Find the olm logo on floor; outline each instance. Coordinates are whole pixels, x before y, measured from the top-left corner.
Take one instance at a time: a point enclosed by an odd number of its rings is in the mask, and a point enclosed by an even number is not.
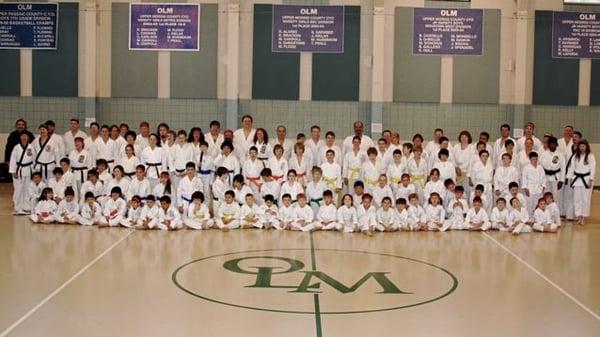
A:
[[[329,249],[282,249],[239,252],[217,255],[194,260],[181,266],[174,271],[172,278],[175,285],[188,294],[212,302],[247,309],[302,314],[314,314],[318,309],[321,314],[348,314],[394,310],[421,305],[442,299],[452,293],[458,285],[456,277],[444,268],[420,260],[380,253]],[[319,307],[314,307],[318,296]]]

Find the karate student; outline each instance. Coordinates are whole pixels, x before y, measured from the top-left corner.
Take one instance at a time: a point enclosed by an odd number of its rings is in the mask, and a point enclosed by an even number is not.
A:
[[[334,227],[337,220],[337,210],[333,202],[333,194],[331,190],[325,190],[322,195],[322,197],[324,204],[319,207],[314,225],[315,229],[320,229],[331,224],[333,224]]]
[[[311,171],[312,175],[312,179],[308,183],[306,187],[306,195],[314,214],[318,214],[319,209],[323,204],[323,192],[328,189],[325,184],[321,179],[322,175],[322,171],[320,167],[314,166]]]
[[[135,176],[129,184],[128,189],[126,193],[126,198],[128,202],[135,195],[142,196],[146,196],[151,194],[150,182],[146,179],[145,172],[145,167],[141,164],[136,167],[135,172]]]
[[[202,180],[203,188],[203,192],[207,200],[211,200],[211,191],[210,187],[215,179],[215,174],[214,157],[210,154],[208,144],[205,142],[200,142],[200,152],[198,158],[198,164],[197,169],[198,177]]]
[[[218,168],[221,167],[226,167],[228,174],[228,186],[231,187],[231,181],[233,178],[233,176],[240,173],[240,163],[237,157],[233,153],[234,147],[230,141],[224,141],[221,145],[221,153],[218,157],[214,159],[214,166]],[[245,158],[246,154],[244,153],[242,157]]]
[[[186,175],[180,180],[177,190],[177,205],[179,208],[180,213],[184,213],[188,209],[188,205],[192,202],[193,194],[197,191],[204,191],[202,180],[196,174],[196,165],[191,161],[185,164],[185,171]]]
[[[522,205],[525,205],[527,201],[526,197],[521,193],[519,191],[519,186],[517,182],[511,182],[509,185],[509,192],[506,194],[505,199],[510,201],[513,197],[517,197]],[[507,208],[512,211],[512,207],[510,202],[507,203]]]
[[[119,187],[123,193],[123,197],[126,198],[126,194],[127,194],[129,189],[129,185],[131,181],[130,179],[124,176],[124,171],[122,166],[116,165],[112,171],[112,178],[110,182],[105,186],[105,191],[111,191],[113,187]]]
[[[159,180],[158,184],[155,185],[152,191],[152,193],[156,198],[158,200],[164,196],[166,195],[167,196],[172,197],[172,190],[173,190],[169,172],[165,171],[160,173]],[[177,204],[173,204],[174,207]]]
[[[248,194],[252,194],[252,190],[245,184],[243,175],[239,174],[235,176],[234,175],[233,182],[233,189],[232,189],[235,194],[235,201],[241,206],[244,204],[245,200],[245,196]]]
[[[296,143],[294,146],[294,153],[290,156],[288,168],[296,171],[296,177],[301,186],[306,187],[307,183],[310,179],[307,177],[307,173],[309,173],[309,169],[311,168],[310,164],[312,161],[310,154],[306,153],[304,145],[300,143]]]
[[[94,164],[92,154],[90,154],[88,150],[84,148],[84,138],[76,137],[74,141],[74,149],[70,152],[69,157],[71,169],[74,175],[78,190],[80,190],[82,185],[85,181],[87,174],[88,170],[94,167]]]
[[[301,193],[297,195],[297,204],[295,210],[295,220],[291,223],[292,230],[304,231],[305,232],[314,231],[315,227],[313,223],[315,218],[311,207],[307,203],[307,199],[305,194]]]
[[[546,207],[550,212],[552,217],[552,221],[559,226],[560,228],[562,220],[561,222],[560,210],[557,202],[555,202],[554,198],[551,192],[545,192],[544,194],[544,198],[546,202]]]
[[[595,155],[591,153],[589,144],[587,140],[583,139],[578,144],[572,161],[573,169],[573,178],[570,183],[570,186],[574,188],[574,197],[573,202],[577,224],[581,225],[585,225],[585,218],[590,215],[591,197],[594,184],[596,165]]]
[[[224,202],[220,204],[216,213],[215,220],[216,224],[221,230],[226,231],[232,229],[236,229],[240,227],[240,206],[235,201],[235,192],[229,190],[224,193]]]
[[[145,165],[147,170],[146,174],[146,178],[150,184],[152,189],[158,183],[160,172],[166,171],[168,167],[168,153],[161,147],[159,137],[155,134],[151,134],[149,137],[148,147],[144,148],[140,156],[140,162]]]
[[[483,200],[479,197],[475,197],[473,201],[473,206],[467,213],[465,220],[464,229],[475,231],[481,230],[482,231],[486,231],[491,228],[491,224],[487,213],[483,207]]]
[[[104,185],[98,178],[98,172],[94,169],[88,170],[87,180],[82,186],[80,193],[80,203],[83,204],[86,202],[86,195],[88,192],[92,193],[95,199],[101,199],[104,195]]]
[[[367,156],[365,152],[360,149],[361,143],[361,139],[355,135],[352,140],[352,149],[345,153],[342,168],[343,184],[350,189],[353,185],[355,181],[360,180],[362,176],[362,166],[365,161],[367,161]]]
[[[335,229],[339,231],[343,231],[345,233],[350,233],[354,232],[358,230],[358,218],[356,209],[353,205],[353,197],[349,194],[345,194],[342,199],[342,205],[337,211],[337,221],[335,225],[331,224],[327,226],[323,227],[323,230]]]
[[[396,193],[398,186],[400,183],[403,175],[407,170],[404,163],[402,161],[402,155],[401,150],[397,149],[399,150],[394,150],[393,155],[393,160],[388,166],[386,174],[390,183],[393,192]]]
[[[263,204],[260,206],[261,212],[263,219],[263,224],[265,229],[269,229],[273,227],[280,228],[279,226],[278,215],[279,217],[278,209],[274,202],[275,200],[272,195],[265,195]]]
[[[394,196],[392,190],[388,184],[387,177],[385,174],[381,174],[378,179],[377,185],[373,188],[372,193],[374,203],[376,207],[381,207],[381,205],[383,198],[387,197],[391,200]]]
[[[532,151],[529,155],[530,164],[524,167],[522,171],[521,186],[527,199],[527,208],[531,215],[532,214],[539,199],[543,196],[544,191],[546,184],[546,175],[544,170],[538,162],[538,154]]]
[[[444,232],[450,229],[453,230],[463,230],[465,217],[469,209],[469,204],[465,198],[464,200],[464,190],[463,186],[455,186],[454,196],[450,199],[446,208],[446,212],[448,219],[444,223],[440,231]]]
[[[353,198],[353,200],[358,200],[362,201],[362,197],[366,194],[363,182],[359,180],[355,182],[353,188],[353,193],[351,194]]]
[[[263,198],[268,195],[274,196],[275,200],[275,204],[277,204],[280,196],[280,192],[281,186],[272,176],[271,169],[266,168],[261,171],[261,177],[263,182],[261,188],[260,194]]]
[[[79,216],[79,204],[75,197],[75,190],[71,187],[67,187],[64,192],[65,197],[59,204],[55,215],[55,219],[56,223],[63,224],[77,224]]]
[[[440,173],[437,168],[433,168],[430,173],[429,181],[425,185],[423,192],[423,197],[425,200],[429,200],[430,195],[435,192],[439,195],[444,194],[445,189],[444,182],[440,178]]]
[[[311,166],[319,166],[320,162],[320,149],[325,146],[325,142],[320,139],[320,135],[321,129],[318,125],[312,125],[310,131],[310,139],[307,140],[305,145],[307,146],[308,150],[310,150],[311,154],[312,161]]]
[[[102,214],[102,208],[96,200],[95,196],[93,192],[85,192],[83,195],[83,199],[84,201],[81,207],[80,214],[78,221],[79,224],[88,226],[105,224],[105,219]],[[88,174],[89,177],[89,171]]]
[[[511,182],[518,182],[520,179],[519,173],[516,167],[511,164],[511,155],[507,153],[502,155],[501,164],[496,170],[494,174],[494,181],[495,197],[498,198],[508,193],[508,187]]]
[[[177,139],[170,152],[170,160],[169,167],[171,174],[171,182],[174,190],[178,190],[179,183],[186,175],[187,164],[196,160],[194,149],[191,144],[187,143],[187,132],[181,129],[177,134]]]
[[[360,231],[368,236],[371,236],[373,232],[377,229],[381,230],[385,229],[382,225],[378,224],[377,213],[377,208],[373,204],[373,197],[369,194],[363,194],[361,199],[355,199],[363,201],[356,207],[357,211],[358,222]]]
[[[367,151],[368,160],[364,162],[362,166],[361,179],[365,186],[366,193],[371,193],[377,184],[380,175],[385,173],[386,168],[377,158],[377,150],[374,148],[369,148]]]
[[[407,202],[405,198],[398,198],[395,203],[396,207],[395,213],[396,219],[396,223],[399,231],[405,230],[409,230],[408,223],[408,219]]]
[[[145,203],[142,209],[140,217],[135,227],[137,229],[151,229],[158,225],[159,216],[160,208],[156,202],[156,198],[150,194],[145,197]]]
[[[219,155],[220,147],[224,140],[223,134],[221,132],[221,126],[218,121],[212,120],[209,125],[209,132],[204,135],[205,140],[208,146],[208,152],[213,158]]]
[[[423,153],[421,147],[415,146],[412,153],[413,155],[408,164],[408,172],[411,176],[411,180],[415,185],[418,194],[421,196],[425,185],[428,172],[427,162],[426,158],[421,158]]]
[[[140,153],[147,147],[149,146],[150,140],[150,126],[148,122],[144,121],[142,121],[139,125],[139,134],[136,135],[135,143],[139,146]],[[158,140],[159,139],[158,135],[156,135],[156,139]],[[137,150],[136,153],[138,152]]]
[[[108,169],[108,163],[103,159],[98,159],[96,162],[96,170],[98,175],[98,179],[105,185],[106,185],[112,180],[112,176]]]
[[[61,167],[57,167],[53,169],[53,176],[48,182],[48,187],[52,188],[53,192],[54,199],[57,204],[64,198],[64,193],[67,186],[63,177],[63,171]]]
[[[326,159],[320,166],[322,173],[322,178],[324,182],[328,189],[332,190],[336,195],[341,192],[342,188],[342,173],[340,165],[336,162],[335,158],[336,154],[334,150],[327,150],[326,153]],[[335,197],[336,202],[338,197]]]
[[[136,172],[136,168],[140,163],[138,157],[136,157],[134,150],[134,146],[128,143],[125,147],[125,154],[117,161],[119,165],[123,167],[124,173],[125,176],[131,179],[134,179]]]
[[[556,196],[560,195],[559,191],[562,187],[565,177],[565,166],[566,166],[564,154],[557,150],[558,144],[558,140],[554,137],[548,137],[548,150],[541,153],[539,160],[540,164],[543,168],[546,174],[546,186],[545,190]]]
[[[485,188],[483,185],[479,184],[475,186],[475,188],[469,198],[469,203],[471,207],[473,207],[473,203],[475,198],[479,197],[482,201],[483,206],[487,213],[487,208],[491,209],[492,207],[492,200],[490,200],[485,192]]]
[[[264,219],[261,215],[262,209],[254,202],[254,197],[252,193],[247,193],[244,198],[244,202],[240,209],[240,225],[241,229],[256,228],[260,229],[263,228],[263,221]]]
[[[105,222],[98,227],[104,227],[108,226],[113,227],[119,226],[120,224],[125,218],[127,210],[127,203],[122,197],[122,191],[120,187],[116,186],[111,189],[110,193],[110,197],[105,203],[103,209],[103,215],[105,218]]]
[[[529,155],[534,152],[533,141],[529,139],[525,141],[525,148],[521,151],[518,154],[518,164],[521,172],[523,171],[525,167],[529,165],[531,160],[530,159]]]
[[[115,141],[110,138],[110,129],[107,125],[103,125],[101,128],[99,141],[95,141],[95,160],[103,159],[106,161],[109,171],[113,168],[115,164],[115,160],[118,156],[118,149]]]
[[[496,166],[499,166],[504,155],[507,154],[510,156],[510,165],[514,167],[518,170],[520,170],[519,157],[519,153],[515,151],[515,145],[513,141],[509,139],[505,143],[504,147],[504,151],[498,154],[495,155],[497,155]]]
[[[34,209],[32,210],[30,218],[33,223],[38,223],[47,224],[55,222],[55,214],[57,210],[57,205],[53,198],[53,192],[51,188],[47,187],[42,190]]]
[[[48,127],[45,125],[40,125],[39,130],[39,135],[33,142],[33,152],[35,153],[34,166],[34,170],[41,172],[44,180],[48,180],[52,171],[62,156],[60,148],[60,144],[57,140],[57,136],[52,138],[49,134]]]
[[[510,201],[511,206],[512,210],[510,211],[508,216],[509,228],[513,235],[517,235],[521,233],[529,233],[532,231],[530,218],[529,213],[526,208],[522,206],[521,202],[518,197],[513,197]]]
[[[388,197],[384,197],[382,201],[382,207],[377,210],[376,212],[377,226],[373,229],[383,232],[383,231],[387,232],[400,230],[397,221],[396,211],[392,207],[392,199]]]
[[[135,195],[131,197],[130,205],[127,210],[127,215],[120,223],[121,226],[129,228],[135,228],[137,224],[141,218],[142,212],[141,199],[139,195]]]
[[[192,201],[187,207],[184,218],[183,222],[186,227],[192,229],[208,229],[214,227],[214,221],[211,219],[209,210],[204,202],[205,198],[203,193],[199,191],[195,191],[191,196]]]
[[[65,147],[65,153],[71,158],[69,154],[73,151],[74,147],[74,140],[77,138],[85,139],[87,136],[80,128],[80,123],[78,119],[72,118],[70,121],[69,129],[63,136],[64,143]]]
[[[273,156],[273,146],[269,142],[269,138],[268,134],[266,130],[262,128],[257,128],[253,140],[253,145],[257,150],[257,156],[258,160],[262,163],[263,167],[267,165],[268,160]]]
[[[330,150],[334,152],[334,159],[337,164],[341,167],[343,158],[343,153],[341,149],[335,144],[335,133],[331,131],[327,131],[325,139],[325,146],[319,147],[318,160],[318,164],[320,165],[327,162],[327,152]]]
[[[407,222],[410,230],[413,231],[428,230],[427,217],[424,209],[419,203],[419,196],[415,193],[410,195],[409,196],[409,205],[407,210],[408,214]]]
[[[296,177],[296,170],[290,169],[287,173],[287,178],[285,182],[281,186],[280,192],[282,195],[289,194],[293,203],[297,203],[297,195],[305,193],[301,184],[297,182]]]
[[[275,180],[279,183],[285,182],[285,176],[288,171],[288,164],[287,160],[284,155],[284,149],[280,144],[276,144],[273,149],[274,156],[271,157],[267,162],[267,167],[271,169],[272,175]]]
[[[27,214],[33,212],[40,196],[43,190],[43,189],[47,187],[46,183],[43,180],[41,172],[34,172],[32,176],[32,180],[29,185],[27,189],[27,194],[25,202],[23,207],[27,207],[23,212]]]
[[[484,192],[488,203],[485,207],[487,212],[491,212],[491,204],[493,201],[493,190],[494,170],[490,156],[489,152],[487,150],[483,150],[479,152],[479,159],[472,164],[468,174],[469,178],[469,184],[471,187],[481,185],[484,187]]]
[[[216,171],[217,178],[211,186],[212,190],[213,204],[213,213],[216,214],[220,206],[225,200],[225,192],[230,190],[229,182],[229,176],[228,169],[224,167],[219,167]],[[235,200],[235,193],[234,198]]]
[[[506,199],[499,197],[496,202],[496,207],[492,210],[491,217],[490,217],[492,229],[498,230],[504,232],[509,231],[510,227],[509,226],[509,210],[506,206]]]
[[[534,221],[532,227],[534,231],[541,232],[547,232],[556,233],[558,229],[559,225],[554,222],[551,211],[547,207],[546,203],[545,198],[540,198],[537,205],[536,209],[534,212]]]
[[[278,211],[278,225],[273,227],[279,230],[288,230],[292,229],[292,224],[296,219],[295,209],[292,204],[292,200],[290,194],[283,194],[281,198],[281,205]]]
[[[437,169],[440,173],[440,181],[444,181],[448,179],[456,180],[456,168],[453,163],[449,161],[449,151],[446,149],[439,149],[438,156],[439,160],[431,167]]]
[[[242,166],[242,171],[247,182],[248,180],[249,187],[252,191],[253,194],[259,195],[261,184],[261,177],[260,173],[265,167],[263,162],[258,159],[258,151],[255,146],[251,146],[249,150],[249,156],[244,162]]]
[[[181,229],[183,225],[181,220],[181,216],[179,212],[176,208],[171,202],[171,198],[167,195],[165,195],[160,198],[159,220],[158,223],[158,228],[162,230],[174,230]]]
[[[29,143],[29,134],[24,130],[22,130],[19,135],[19,143],[13,147],[10,158],[9,167],[9,173],[12,173],[14,191],[12,199],[13,201],[13,215],[23,215],[31,211],[31,204],[29,201],[28,190],[33,173],[33,166],[35,158],[34,145]]]
[[[472,136],[468,131],[464,130],[459,133],[458,139],[458,143],[453,146],[451,150],[454,159],[454,163],[456,167],[456,174],[457,172],[456,181],[465,188],[468,189],[468,178],[467,178],[470,167],[472,161],[473,153],[475,153],[475,147],[472,143]]]
[[[430,231],[438,231],[444,226],[446,213],[442,205],[441,197],[437,192],[432,192],[429,198],[428,203],[425,207],[425,211],[427,222],[427,229]]]
[[[411,179],[409,174],[405,173],[401,176],[401,180],[400,182],[397,186],[395,196],[396,200],[402,198],[406,199],[407,200],[409,195],[417,192],[416,187],[415,185],[411,183]]]

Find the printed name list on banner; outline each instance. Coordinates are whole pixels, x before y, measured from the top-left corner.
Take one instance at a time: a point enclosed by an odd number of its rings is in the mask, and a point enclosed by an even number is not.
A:
[[[169,3],[161,4],[155,4],[145,3],[143,4],[130,4],[130,35],[129,46],[130,50],[161,50],[184,51],[199,51],[199,4],[173,4]]]
[[[56,49],[57,41],[58,4],[26,3],[0,3],[0,49]]]
[[[561,12],[553,12],[552,58],[589,58],[596,59],[600,58],[600,13]]]
[[[413,14],[413,54],[428,55],[464,55],[481,56],[483,53],[483,10],[477,9],[455,9],[415,8]]]
[[[286,5],[273,5],[272,40],[272,52],[306,52],[329,53],[344,53],[344,6],[308,6]]]

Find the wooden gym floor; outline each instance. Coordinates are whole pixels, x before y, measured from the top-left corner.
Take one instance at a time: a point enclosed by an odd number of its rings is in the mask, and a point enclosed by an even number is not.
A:
[[[585,227],[565,224],[559,234],[525,234],[515,237],[502,233],[405,233],[377,234],[370,238],[358,234],[285,232],[250,230],[223,232],[217,230],[165,232],[49,225],[31,225],[26,217],[13,217],[9,210],[11,186],[2,184],[0,191],[0,247],[0,336],[287,336],[477,336],[600,336],[600,192],[594,192],[593,216]]]

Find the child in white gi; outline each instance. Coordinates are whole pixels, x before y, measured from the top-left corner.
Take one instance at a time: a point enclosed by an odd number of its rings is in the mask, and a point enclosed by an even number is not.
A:
[[[473,206],[467,213],[465,220],[464,229],[475,231],[486,231],[491,228],[491,224],[488,217],[487,213],[483,207],[483,200],[479,197],[475,197],[473,201]]]
[[[532,231],[530,218],[529,213],[526,208],[522,206],[519,198],[513,197],[510,202],[512,209],[509,214],[508,220],[509,222],[509,229],[513,235],[517,235],[521,233],[529,233]]]
[[[496,198],[502,197],[509,193],[509,184],[513,182],[518,182],[520,178],[519,172],[515,166],[511,165],[511,155],[506,153],[502,155],[502,165],[497,168],[494,174],[494,184],[495,194]]]
[[[158,221],[160,208],[156,202],[156,200],[154,196],[150,194],[145,197],[145,203],[141,211],[141,215],[135,228],[138,229],[152,229],[158,225]]]
[[[397,231],[399,228],[397,221],[396,211],[392,207],[392,199],[388,197],[384,197],[382,201],[382,207],[377,210],[376,213],[377,225],[374,229],[381,232],[385,231],[386,232]]]
[[[532,227],[534,231],[541,232],[545,232],[556,233],[559,226],[553,220],[551,211],[547,207],[545,198],[539,198],[537,206],[534,212],[534,221]]]
[[[405,173],[403,174],[402,174],[400,183],[397,185],[396,190],[395,196],[396,200],[402,198],[406,200],[408,200],[408,196],[413,193],[417,193],[417,191],[416,186],[412,183],[411,182],[410,175],[406,173]]]
[[[339,231],[343,231],[345,233],[350,233],[354,232],[358,230],[358,218],[357,214],[356,209],[353,205],[353,197],[349,194],[343,195],[342,201],[343,205],[338,209],[337,214],[337,226],[328,225],[323,228],[324,230],[335,229]]]
[[[25,201],[29,206],[24,211],[24,213],[34,213],[34,209],[43,190],[43,189],[47,187],[45,183],[40,172],[34,172],[32,176],[32,180],[28,187],[27,196],[28,200]],[[24,205],[25,208],[28,205]]]
[[[333,194],[331,190],[325,190],[322,195],[322,198],[324,203],[321,207],[320,205],[314,225],[315,229],[320,229],[331,224],[335,224],[337,220],[337,210],[333,202]]]
[[[244,177],[242,174],[238,174],[233,177],[233,190],[235,194],[235,200],[240,206],[240,207],[244,204],[246,195],[251,194],[253,194],[253,191],[245,184]]]
[[[328,189],[332,190],[336,194],[340,193],[342,189],[342,171],[340,166],[335,160],[335,150],[326,150],[326,161],[321,164],[320,167],[322,171],[322,178]]]
[[[56,213],[55,217],[55,221],[60,224],[77,224],[79,216],[79,204],[75,197],[75,190],[71,187],[67,187],[64,193],[65,197],[59,204]]]
[[[377,208],[373,204],[373,197],[369,194],[365,192],[360,199],[356,199],[358,203],[358,201],[363,201],[356,207],[359,226],[359,229],[368,236],[371,236],[374,230],[378,228],[381,230],[382,226],[378,225],[377,218]]]
[[[297,202],[297,195],[302,193],[303,195],[304,190],[301,184],[297,181],[296,170],[290,169],[287,173],[287,180],[282,183],[280,193],[282,194],[280,195],[289,194],[292,200],[292,204]]]
[[[546,175],[544,170],[538,162],[538,154],[535,152],[530,152],[529,157],[530,163],[523,168],[522,173],[522,188],[527,198],[527,208],[531,215],[532,214],[539,199],[543,196],[544,190],[546,186]]]
[[[270,168],[266,168],[261,171],[262,184],[260,194],[264,200],[267,195],[271,195],[274,199],[275,204],[277,204],[280,197],[280,192],[281,184],[276,181],[272,176],[272,172]]]
[[[509,211],[506,205],[506,199],[499,197],[496,202],[496,207],[492,210],[491,219],[490,217],[492,228],[504,232],[509,231]]]
[[[208,143],[203,141],[204,142],[200,142],[200,152],[198,156],[198,165],[197,170],[198,176],[201,180],[203,184],[203,192],[206,199],[210,201],[211,199],[210,195],[211,191],[210,187],[215,179],[215,173],[214,158],[209,152],[209,147]]]
[[[220,204],[216,216],[216,224],[221,230],[226,231],[232,229],[236,229],[240,227],[240,207],[236,201],[235,203],[235,193],[231,190],[227,190],[224,195],[224,202]]]
[[[219,167],[216,171],[216,179],[212,185],[213,207],[213,213],[217,214],[220,206],[225,200],[225,193],[230,189],[228,181],[229,181],[229,174],[227,168],[223,167]],[[235,200],[235,193],[234,198]]]
[[[181,220],[181,216],[177,208],[172,204],[171,199],[168,195],[165,195],[160,198],[160,204],[158,228],[162,230],[174,230],[181,229],[183,225]]]
[[[419,231],[428,229],[427,221],[427,217],[425,211],[419,203],[419,199],[418,194],[414,193],[409,196],[409,205],[407,210],[408,212],[408,226],[411,231]]]
[[[262,211],[258,205],[254,201],[254,195],[250,192],[245,195],[245,201],[240,210],[240,227],[243,229],[252,228],[256,228],[260,229],[263,228],[263,217],[260,216]]]
[[[444,226],[446,212],[441,204],[441,198],[439,194],[433,191],[430,196],[428,203],[425,207],[425,212],[427,220],[427,229],[430,231],[438,231]]]
[[[277,229],[282,230],[290,230],[292,227],[292,223],[296,220],[296,216],[294,207],[292,206],[292,202],[290,194],[282,194],[282,204],[279,208],[278,221],[279,222],[278,226],[273,226]]]
[[[551,192],[547,192],[543,194],[546,202],[546,207],[550,212],[552,216],[552,221],[560,227],[562,223],[561,224],[560,210],[557,202],[555,202],[553,195]]]
[[[322,176],[322,171],[320,167],[313,167],[311,171],[312,173],[312,179],[308,183],[306,187],[306,195],[314,214],[318,214],[320,208],[323,204],[323,193],[327,188],[321,178]]]
[[[123,219],[120,223],[123,226],[129,228],[134,228],[137,224],[141,217],[142,211],[141,200],[140,196],[135,195],[131,198],[130,205],[127,211],[127,217]]]
[[[403,230],[409,230],[408,221],[407,200],[404,198],[398,198],[396,201],[396,223],[398,227],[398,230],[402,231]]]
[[[47,187],[42,190],[37,203],[30,217],[31,221],[34,223],[38,223],[47,224],[55,222],[55,216],[57,209],[57,205],[53,198],[53,192],[51,188]]]
[[[88,192],[92,193],[95,199],[98,200],[104,197],[104,185],[98,178],[98,172],[94,169],[88,170],[88,180],[82,185],[80,193],[81,199],[80,203],[82,204],[86,202],[86,197],[85,197]]]
[[[297,195],[297,203],[295,211],[295,219],[292,223],[292,230],[302,231],[306,232],[314,230],[314,214],[311,207],[307,203],[307,199],[305,194],[301,193]]]
[[[423,192],[423,196],[424,200],[429,200],[431,193],[435,192],[439,195],[443,194],[445,190],[444,182],[440,178],[440,172],[437,168],[431,169],[429,180],[426,184]]]
[[[383,198],[387,197],[391,200],[394,196],[392,190],[388,184],[387,177],[385,174],[381,174],[378,179],[378,183],[372,190],[373,201],[376,207],[381,207],[381,205]]]
[[[81,207],[80,215],[78,221],[79,224],[88,226],[105,224],[105,219],[102,214],[102,209],[100,205],[96,200],[93,192],[87,192],[83,195],[84,201]],[[89,171],[88,174],[89,177]]]
[[[184,219],[183,221],[185,226],[191,229],[208,229],[214,226],[214,221],[210,217],[209,209],[204,202],[205,200],[204,194],[200,191],[196,191],[192,193],[191,198],[192,201],[187,207]]]
[[[271,195],[266,195],[264,198],[263,203],[260,208],[261,208],[261,213],[263,217],[263,223],[265,229],[269,229],[273,227],[275,228],[279,228],[279,224],[278,217],[279,215],[277,206],[275,204],[275,198]]]
[[[126,217],[127,205],[126,201],[122,197],[122,192],[119,186],[114,186],[110,192],[110,198],[105,202],[103,210],[103,215],[105,218],[105,224],[98,226],[100,227],[104,227],[108,226],[113,227],[119,226],[122,220]]]
[[[259,195],[261,184],[261,177],[260,173],[265,167],[262,161],[257,158],[258,152],[256,146],[251,146],[249,150],[249,154],[248,158],[243,163],[242,167],[242,171],[247,182],[254,195]]]

